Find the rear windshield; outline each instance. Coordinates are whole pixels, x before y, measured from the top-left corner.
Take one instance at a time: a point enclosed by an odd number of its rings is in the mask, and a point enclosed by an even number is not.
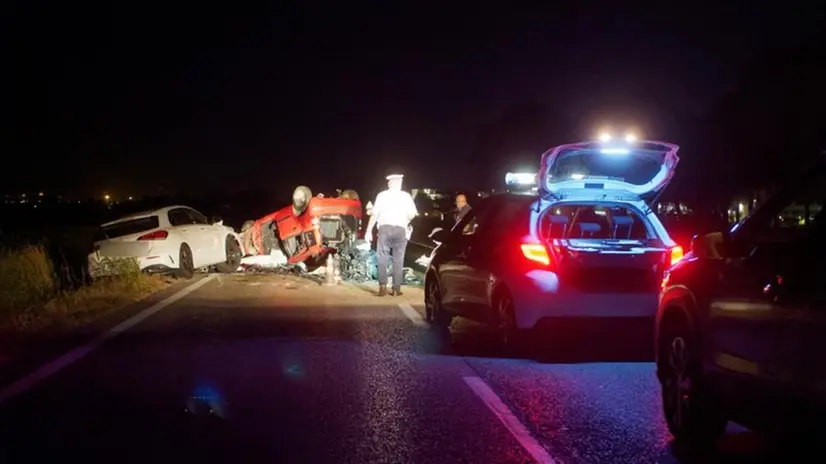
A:
[[[159,220],[158,216],[150,216],[132,220],[120,222],[99,228],[94,237],[94,241],[106,240],[139,233],[151,230],[159,227]]]
[[[621,154],[605,153],[597,149],[572,149],[560,153],[550,169],[548,181],[552,183],[571,180],[588,179],[610,179],[636,185],[644,185],[653,179],[659,172],[662,165],[661,156],[656,152],[636,150]]]
[[[614,206],[572,205],[555,206],[543,216],[541,223],[542,236],[548,239],[586,239],[645,240],[651,238],[644,220],[634,211],[627,208]]]

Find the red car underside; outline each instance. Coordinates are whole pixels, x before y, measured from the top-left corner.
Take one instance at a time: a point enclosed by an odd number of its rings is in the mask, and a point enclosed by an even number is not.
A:
[[[252,226],[242,231],[242,239],[246,255],[260,255],[269,254],[275,249],[283,251],[287,257],[288,263],[293,264],[324,255],[335,245],[348,238],[349,234],[355,234],[360,226],[363,212],[361,202],[356,199],[312,197],[306,209],[298,215],[294,214],[292,206],[288,206],[256,220]]]

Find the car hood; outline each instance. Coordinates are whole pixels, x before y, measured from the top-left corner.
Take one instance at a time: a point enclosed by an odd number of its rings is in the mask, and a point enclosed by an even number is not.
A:
[[[658,195],[671,181],[679,161],[677,154],[679,147],[670,143],[654,141],[641,141],[627,144],[608,144],[600,142],[586,142],[556,146],[542,155],[541,166],[538,177],[538,187],[542,193],[558,198],[574,197],[598,200],[607,198],[614,199],[618,198],[650,200]]]

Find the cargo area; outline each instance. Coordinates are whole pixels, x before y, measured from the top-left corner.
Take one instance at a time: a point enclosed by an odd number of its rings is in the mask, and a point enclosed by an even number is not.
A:
[[[596,204],[569,204],[554,207],[545,213],[540,221],[541,233],[553,255],[560,279],[568,290],[584,293],[640,293],[657,291],[666,262],[667,249],[649,226],[642,215],[629,206],[614,204]]]

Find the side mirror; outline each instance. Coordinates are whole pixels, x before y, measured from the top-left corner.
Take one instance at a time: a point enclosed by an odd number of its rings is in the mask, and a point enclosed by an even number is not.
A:
[[[703,259],[710,259],[714,260],[723,258],[726,252],[728,237],[725,232],[713,232],[705,234],[698,234],[693,237],[691,244],[691,251],[694,256]]]
[[[435,227],[429,235],[428,238],[434,242],[440,244],[447,240],[449,233],[440,227]]]
[[[216,225],[222,225],[223,223],[223,219],[219,216],[212,216],[210,220],[211,224]]]

